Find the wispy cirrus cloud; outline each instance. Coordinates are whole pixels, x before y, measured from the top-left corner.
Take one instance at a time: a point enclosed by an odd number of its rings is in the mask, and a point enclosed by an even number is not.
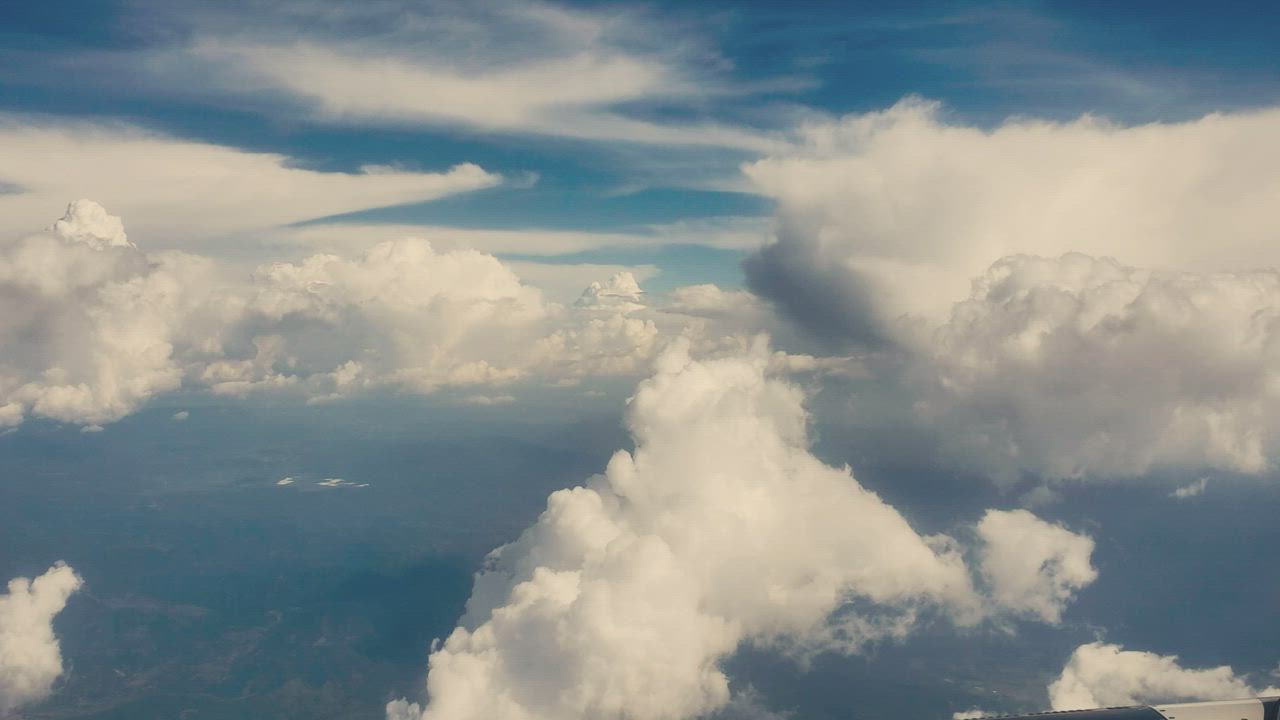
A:
[[[22,190],[0,195],[0,235],[15,236],[46,224],[49,211],[75,198],[93,197],[140,221],[131,225],[131,233],[152,247],[183,247],[244,232],[263,231],[291,223],[334,214],[431,199],[494,186],[503,178],[469,162],[434,173],[371,165],[353,173],[325,172],[304,168],[287,156],[177,138],[125,123],[69,120],[33,116],[0,115],[0,153],[4,158],[0,179]]]
[[[698,245],[737,250],[755,250],[767,241],[772,221],[766,217],[711,217],[697,220],[658,224],[623,231],[613,230],[594,231],[550,228],[519,228],[455,227],[433,223],[414,224],[406,223],[328,222],[282,227],[269,234],[272,241],[320,250],[347,251],[383,240],[411,236],[427,239],[443,247],[467,247],[491,253],[527,256],[551,256],[581,253],[605,247],[635,249],[665,245]]]
[[[450,128],[487,133],[520,134],[656,145],[721,147],[758,153],[781,146],[777,136],[716,118],[709,110],[711,99],[789,88],[795,81],[739,83],[728,79],[729,62],[695,34],[638,8],[583,9],[533,2],[493,2],[470,6],[447,3],[379,2],[339,9],[298,2],[270,4],[251,3],[176,9],[162,5],[140,3],[161,40],[110,58],[130,70],[153,92],[200,97],[325,124]]]

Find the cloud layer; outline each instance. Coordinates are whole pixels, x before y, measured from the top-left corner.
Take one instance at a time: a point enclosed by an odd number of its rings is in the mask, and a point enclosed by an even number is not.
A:
[[[132,231],[149,247],[185,247],[250,231],[259,231],[309,219],[391,205],[430,200],[452,194],[495,186],[502,178],[472,164],[461,164],[441,172],[419,172],[387,167],[366,167],[355,173],[323,172],[305,168],[286,156],[174,138],[128,125],[0,115],[0,152],[6,159],[0,178],[19,192],[0,193],[0,237],[16,237],[46,223],[49,210],[72,198],[91,197],[131,219]]]
[[[590,284],[572,304],[554,303],[493,256],[469,249],[440,250],[426,240],[410,238],[379,241],[357,256],[325,253],[246,269],[235,262],[177,251],[146,252],[129,239],[120,220],[94,201],[80,200],[46,231],[0,244],[0,340],[8,350],[0,361],[0,426],[14,426],[33,415],[96,429],[130,414],[155,395],[185,387],[231,396],[284,390],[317,402],[387,387],[421,394],[470,388],[473,402],[511,401],[510,392],[488,392],[525,379],[566,386],[594,376],[642,376],[663,346],[681,336],[702,350],[743,347],[762,326],[780,326],[769,311],[746,294],[704,285],[674,293],[674,303],[653,305],[630,270]],[[777,353],[774,364],[800,372],[837,370],[843,361]],[[557,274],[570,279],[614,267],[588,265]]]
[[[291,388],[317,401],[364,389],[391,386],[425,394],[444,387],[503,385],[533,375],[555,382],[572,382],[591,374],[636,374],[659,345],[657,324],[646,310],[635,278],[625,272],[592,287],[574,307],[549,302],[494,257],[470,250],[438,252],[426,241],[411,239],[381,242],[357,259],[318,254],[297,262],[262,265],[246,277],[229,264],[181,252],[145,253],[129,241],[119,220],[91,201],[78,201],[50,230],[0,246],[0,339],[8,350],[0,365],[0,424],[16,425],[28,414],[89,426],[118,420],[158,393],[186,385],[232,395]]]
[[[1199,669],[1182,668],[1176,656],[1163,656],[1151,652],[1127,650],[1118,645],[1095,642],[1077,647],[1058,678],[1048,688],[1053,710],[1066,710],[1127,705],[1204,700],[1219,700],[1280,694],[1280,689],[1272,687],[1261,689],[1251,686],[1228,666]]]
[[[615,453],[604,474],[579,487],[551,494],[544,515],[515,542],[494,552],[480,574],[460,626],[431,654],[426,708],[400,700],[388,706],[388,718],[438,720],[503,717],[521,720],[626,717],[638,720],[700,716],[730,702],[729,681],[718,665],[745,641],[800,655],[821,650],[855,652],[870,642],[906,635],[924,608],[939,610],[963,625],[976,622],[989,613],[1016,612],[1055,621],[1072,590],[1092,580],[1088,557],[1092,542],[1024,513],[992,513],[980,528],[987,547],[984,568],[998,593],[986,601],[976,591],[960,545],[948,536],[920,536],[895,509],[856,482],[847,469],[825,465],[807,450],[806,417],[799,389],[767,375],[771,355],[761,343],[745,354],[695,362],[681,346],[660,357],[655,375],[641,384],[629,405],[628,420],[636,450]]]
[[[7,594],[0,595],[0,716],[5,716],[16,708],[48,697],[54,682],[62,673],[62,657],[52,624],[54,618],[64,607],[69,597],[80,588],[82,581],[70,567],[58,562],[44,574],[32,580],[20,576],[9,581]]]

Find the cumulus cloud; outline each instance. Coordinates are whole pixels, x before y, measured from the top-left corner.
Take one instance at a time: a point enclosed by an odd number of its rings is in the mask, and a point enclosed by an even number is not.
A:
[[[843,335],[901,335],[898,321],[904,314],[942,322],[953,303],[965,298],[970,280],[1000,258],[1015,254],[1054,256],[1073,251],[1114,258],[1140,266],[1191,270],[1232,270],[1280,264],[1273,236],[1273,206],[1280,193],[1280,150],[1267,140],[1280,128],[1280,110],[1210,115],[1195,121],[1126,127],[1089,117],[1062,123],[1015,118],[991,130],[947,123],[937,104],[907,99],[890,109],[807,127],[804,142],[793,151],[749,164],[745,172],[761,191],[777,199],[779,228],[775,242],[749,265],[754,286],[801,318]]]
[[[1242,472],[1263,472],[1274,455],[1278,417],[1273,409],[1280,378],[1280,275],[1271,269],[1228,273],[1159,272],[1134,268],[1112,260],[1070,253],[1058,258],[1015,256],[999,261],[974,283],[970,298],[956,305],[949,319],[936,333],[923,374],[933,375],[919,409],[946,430],[952,456],[999,476],[1027,471],[1050,477],[1141,474],[1158,465],[1222,468]]]
[[[975,529],[981,542],[979,569],[988,586],[992,600],[1015,615],[1035,618],[1054,624],[1060,622],[1062,613],[1078,590],[1092,583],[1097,577],[1097,572],[1090,562],[1095,542],[1088,536],[1075,533],[1059,525],[1048,523],[1026,510],[988,510]]]
[[[592,282],[583,292],[575,305],[588,308],[603,307],[622,307],[628,309],[636,309],[642,306],[643,291],[632,274],[626,271],[614,274],[605,282]]]
[[[775,351],[771,367],[779,372],[833,374],[851,376],[865,375],[866,370],[860,357],[848,355],[831,355],[812,343],[791,324],[779,316],[768,303],[752,293],[744,290],[725,290],[713,284],[701,284],[676,288],[670,294],[668,301],[661,309],[662,313],[679,318],[679,322],[689,328],[688,333],[700,340],[700,349],[726,351],[734,347],[745,349],[744,339],[765,333],[778,346],[788,349]]]
[[[61,612],[70,596],[80,588],[82,581],[70,566],[60,562],[33,580],[20,576],[9,581],[7,594],[0,595],[0,716],[4,716],[19,707],[46,698],[63,669],[60,647],[52,625],[54,617]]]
[[[572,263],[546,262],[503,259],[504,263],[520,276],[523,281],[540,289],[548,300],[565,305],[581,305],[584,289],[601,282],[601,278],[610,278],[622,273],[628,274],[638,285],[642,285],[661,272],[657,266],[649,264]],[[639,305],[649,305],[650,299],[642,289],[638,296]],[[438,247],[444,249],[450,246],[446,244]]]
[[[1202,495],[1205,491],[1210,479],[1206,476],[1184,486],[1177,488],[1170,493],[1170,497],[1180,500]]]
[[[380,243],[358,260],[320,254],[295,263],[278,263],[260,267],[254,276],[239,327],[242,354],[207,366],[202,377],[217,392],[239,394],[264,386],[305,382],[335,392],[391,381],[428,393],[442,386],[506,382],[522,375],[520,354],[551,312],[536,289],[523,285],[517,276],[493,257],[472,251],[437,253],[428,242],[409,239]]]
[[[170,137],[141,128],[115,123],[96,123],[0,114],[0,152],[5,158],[0,180],[22,190],[0,194],[0,237],[18,236],[45,224],[50,209],[76,197],[91,197],[130,219],[131,232],[148,247],[189,247],[251,231],[258,231],[320,217],[397,204],[424,201],[496,185],[502,178],[473,164],[461,164],[440,172],[422,172],[386,167],[367,167],[353,173],[322,172],[302,167],[296,160],[277,154],[256,152]]]
[[[30,415],[93,427],[118,420],[154,396],[184,386],[232,396],[281,391],[296,392],[317,403],[384,386],[425,394],[444,388],[492,388],[530,377],[571,384],[593,375],[640,374],[663,343],[662,323],[678,334],[687,323],[648,308],[636,277],[625,271],[590,286],[577,303],[567,306],[550,301],[493,256],[471,250],[438,251],[427,241],[412,238],[380,242],[357,258],[321,253],[297,261],[266,264],[247,274],[224,262],[180,252],[146,253],[129,241],[120,220],[92,201],[75,201],[50,230],[0,245],[0,339],[6,351],[0,359],[0,424],[14,426]],[[503,394],[476,392],[494,399]]]
[[[479,574],[461,624],[430,655],[426,707],[400,700],[387,706],[388,719],[458,720],[499,717],[521,720],[628,717],[636,720],[701,716],[730,703],[729,682],[719,664],[745,641],[799,656],[822,650],[856,652],[868,643],[905,636],[928,607],[962,623],[978,622],[989,605],[976,591],[960,545],[947,536],[922,536],[892,507],[857,482],[847,469],[825,465],[809,452],[801,390],[768,374],[772,356],[762,342],[747,353],[693,361],[683,343],[660,356],[654,377],[642,382],[628,406],[627,424],[636,443],[634,452],[621,451],[586,485],[553,493],[542,516],[514,542],[493,552]],[[987,528],[1003,519],[1012,521],[987,533],[997,604],[1053,618],[1081,581],[1079,536],[1018,513],[993,514]],[[1019,565],[1018,541],[1030,538],[1030,560]]]
[[[974,708],[969,710],[953,712],[953,720],[978,720],[982,718],[999,715],[1001,713],[995,713],[977,708]]]
[[[177,255],[146,256],[128,241],[117,218],[110,218],[97,204],[80,200],[48,231],[0,246],[0,343],[5,349],[0,365],[0,418],[12,426],[28,413],[89,426],[117,420],[156,393],[174,389],[181,384],[182,371],[174,358],[174,344],[187,324],[194,330],[205,298],[195,289],[209,287],[210,263],[194,257]]]
[[[1046,478],[1137,475],[1163,465],[1257,473],[1269,468],[1275,450],[1276,318],[1280,289],[1271,210],[1280,194],[1280,151],[1265,140],[1280,128],[1280,110],[1213,115],[1188,122],[1125,127],[1088,117],[1062,124],[1017,118],[989,130],[947,123],[936,105],[909,99],[888,110],[808,128],[806,142],[792,152],[750,164],[745,172],[779,204],[777,236],[746,265],[752,288],[828,343],[861,345],[905,356],[914,370],[900,377],[926,425],[943,438],[947,461],[1012,482],[1026,472]]]
[[[1280,694],[1280,689],[1272,687],[1257,690],[1228,666],[1198,669],[1182,668],[1176,656],[1164,656],[1150,652],[1125,650],[1119,645],[1094,642],[1077,647],[1058,677],[1048,688],[1053,710],[1062,710],[1155,703],[1231,699],[1262,695]]]
[[[750,334],[754,332],[767,332],[774,338],[786,331],[785,325],[779,322],[769,306],[754,294],[743,290],[724,290],[713,284],[699,284],[677,288],[671,294],[671,300],[665,310],[670,313],[677,313],[688,317],[705,319],[733,334]]]

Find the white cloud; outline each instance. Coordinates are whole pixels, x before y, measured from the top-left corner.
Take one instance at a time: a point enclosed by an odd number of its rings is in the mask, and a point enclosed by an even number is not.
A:
[[[958,711],[953,713],[953,720],[978,720],[982,718],[996,716],[1002,713],[995,713],[977,708],[964,711]]]
[[[1065,124],[1015,118],[991,130],[946,123],[936,105],[908,99],[887,110],[806,128],[807,142],[791,152],[752,163],[744,169],[760,190],[779,201],[777,242],[752,264],[755,285],[797,312],[808,311],[829,330],[900,335],[911,330],[898,324],[904,313],[941,323],[954,303],[963,299],[973,278],[998,259],[1015,254],[1054,256],[1073,251],[1112,258],[1139,266],[1200,271],[1235,270],[1280,264],[1280,252],[1274,242],[1273,208],[1280,195],[1280,148],[1270,140],[1280,128],[1280,110],[1210,115],[1195,121],[1126,127],[1087,117]]]
[[[1269,467],[1275,452],[1279,418],[1273,409],[1280,386],[1280,274],[1273,270],[1226,273],[1157,272],[1133,268],[1111,260],[1071,254],[1055,259],[1015,256],[999,261],[974,283],[970,299],[956,305],[949,320],[937,331],[921,372],[921,413],[944,430],[953,459],[1004,478],[1028,471],[1047,477],[1138,475],[1155,466],[1213,467],[1257,474]]]
[[[380,242],[356,259],[325,254],[262,266],[246,276],[227,263],[184,253],[145,253],[127,240],[120,222],[92,201],[79,201],[48,231],[0,246],[0,339],[6,349],[0,360],[0,420],[12,427],[29,414],[84,425],[101,425],[123,417],[157,394],[185,385],[233,396],[266,391],[293,391],[318,402],[385,385],[427,394],[443,387],[500,386],[529,376],[570,383],[590,375],[639,373],[659,346],[659,331],[633,275],[623,272],[588,293],[590,302],[568,307],[550,302],[494,257],[471,250],[438,251],[427,241],[408,239]]]
[[[1210,478],[1206,476],[1184,486],[1178,488],[1170,493],[1170,497],[1181,500],[1202,495],[1205,491]]]
[[[1090,118],[1063,123],[1016,119],[989,130],[948,124],[935,105],[909,99],[888,110],[807,129],[808,142],[792,152],[747,165],[746,173],[779,203],[777,240],[747,262],[752,286],[820,338],[901,353],[913,361],[901,390],[918,400],[919,418],[943,440],[946,461],[1011,483],[1026,472],[1046,478],[1135,476],[1163,466],[1261,472],[1271,466],[1277,432],[1273,397],[1280,385],[1277,310],[1280,290],[1272,208],[1280,197],[1280,148],[1267,140],[1280,130],[1280,110],[1213,115],[1187,122],[1125,127]]]
[[[981,541],[979,570],[988,585],[991,600],[1014,614],[1039,619],[1052,624],[1060,622],[1062,613],[1077,591],[1093,582],[1098,576],[1091,562],[1094,543],[1091,537],[1071,532],[1062,526],[1045,522],[1026,510],[988,510],[977,526],[977,534]]]
[[[284,477],[274,483],[278,486],[287,486],[295,483],[295,479],[292,477]]]
[[[323,488],[361,488],[368,487],[369,483],[357,483],[341,478],[326,478],[317,482],[316,485]]]
[[[213,241],[243,232],[264,230],[299,221],[377,207],[427,200],[497,185],[502,179],[473,164],[461,164],[442,172],[420,172],[373,166],[352,174],[304,169],[287,157],[174,138],[127,125],[0,115],[0,153],[5,159],[0,180],[20,188],[21,192],[0,194],[0,237],[13,237],[45,224],[50,209],[76,197],[91,197],[131,219],[131,233],[147,247],[188,247],[202,243],[214,249]]]
[[[613,275],[605,282],[592,282],[582,293],[574,305],[579,307],[612,309],[619,308],[628,311],[642,308],[644,291],[640,287],[634,276],[629,272],[623,271]]]
[[[48,697],[54,682],[62,673],[62,658],[58,640],[54,634],[53,619],[64,607],[69,596],[78,590],[83,582],[70,567],[60,562],[33,580],[22,577],[9,580],[7,594],[0,596],[0,717],[21,706]]]
[[[50,229],[56,235],[71,242],[85,245],[95,250],[102,250],[108,248],[132,248],[136,247],[128,238],[121,219],[106,212],[105,208],[95,203],[82,200],[70,204],[64,217],[56,221]]]
[[[745,331],[767,329],[777,325],[775,318],[767,305],[756,296],[744,290],[724,290],[713,284],[698,284],[674,289],[667,311],[724,322],[731,327]]]
[[[174,343],[185,325],[196,331],[202,297],[196,289],[209,286],[210,264],[189,256],[167,255],[147,257],[126,241],[122,231],[107,243],[85,227],[118,229],[118,223],[105,222],[99,205],[83,201],[71,204],[65,217],[49,231],[0,246],[0,344],[6,349],[0,359],[0,405],[18,410],[4,413],[6,421],[14,425],[26,413],[89,426],[117,420],[156,393],[179,387],[182,371],[174,360]]]
[[[676,288],[670,293],[668,303],[661,308],[663,313],[674,316],[691,328],[691,332],[701,339],[704,345],[726,347],[741,343],[741,338],[749,338],[762,333],[768,335],[775,344],[789,349],[775,353],[775,369],[799,373],[816,371],[852,375],[864,374],[865,370],[857,358],[849,356],[831,356],[815,346],[791,323],[780,317],[768,302],[745,290],[725,290],[713,284],[700,284]],[[817,352],[818,358],[804,351]]]
[[[1061,495],[1058,491],[1046,484],[1041,484],[1034,487],[1019,496],[1019,506],[1030,509],[1050,505],[1058,502],[1062,499]]]
[[[623,55],[587,52],[503,68],[467,71],[441,63],[384,55],[370,55],[368,47],[338,48],[300,41],[285,47],[230,43],[207,39],[188,48],[190,54],[211,65],[226,67],[235,84],[255,89],[285,90],[315,102],[321,114],[337,120],[416,121],[441,121],[509,128],[543,124],[561,107],[602,106],[668,92],[673,80],[662,65]],[[575,82],[561,81],[570,76]]]
[[[1280,688],[1259,689],[1252,687],[1229,666],[1199,669],[1184,669],[1178,662],[1178,656],[1164,656],[1149,652],[1125,650],[1118,645],[1095,642],[1077,647],[1058,678],[1048,688],[1053,710],[1064,710],[1140,704],[1231,699],[1262,695],[1280,694]]]
[[[421,238],[444,250],[464,248],[495,254],[553,255],[574,253],[604,247],[633,248],[655,244],[655,237],[647,234],[599,232],[547,229],[519,229],[459,228],[435,225],[376,223],[318,223],[280,228],[270,234],[271,241],[301,247],[310,251],[346,254],[365,251],[378,242],[409,237]],[[672,242],[692,241],[691,237],[677,236]]]
[[[708,720],[795,720],[795,713],[791,711],[776,711],[768,708],[761,693],[749,685],[735,692],[729,703],[720,710],[708,717]]]
[[[441,386],[510,381],[523,373],[518,356],[536,335],[539,324],[552,312],[535,289],[526,286],[494,257],[471,251],[438,253],[426,242],[408,239],[378,244],[361,258],[352,260],[330,255],[316,255],[296,263],[275,263],[258,269],[250,296],[246,302],[243,330],[250,330],[254,354],[209,365],[204,375],[214,388],[236,393],[255,389],[259,383],[275,384],[277,378],[295,378],[328,385],[335,392],[390,380],[428,393]]]
[[[469,248],[493,254],[550,255],[566,254],[606,247],[637,249],[673,244],[704,245],[730,249],[755,250],[768,239],[770,220],[751,217],[725,217],[654,225],[632,232],[583,231],[550,229],[516,229],[466,228],[413,224],[324,223],[285,227],[272,232],[268,236],[273,243],[301,246],[316,251],[346,254],[365,250],[378,242],[409,237],[426,239],[441,249]]]
[[[651,265],[628,266],[624,265],[585,263],[566,264],[517,261],[503,261],[506,265],[519,275],[522,281],[539,289],[550,300],[559,304],[570,305],[580,300],[583,290],[603,278],[608,278],[621,273],[628,273],[640,284],[660,273],[658,268]]]
[[[190,416],[189,411],[183,410],[184,411],[179,411],[173,414],[171,419],[176,422],[181,422],[187,420]]]
[[[538,3],[504,2],[471,7],[453,4],[385,3],[378,7],[337,12],[298,23],[297,8],[288,4],[273,12],[258,12],[255,27],[247,28],[212,10],[174,20],[186,26],[182,43],[148,50],[127,66],[153,83],[186,93],[197,78],[201,93],[233,98],[252,106],[289,103],[290,110],[320,122],[412,126],[426,125],[464,127],[473,130],[674,145],[709,145],[757,150],[777,146],[763,134],[710,121],[660,122],[628,116],[620,105],[663,102],[696,108],[698,101],[730,91],[712,69],[723,65],[686,32],[639,11],[616,8],[596,10],[560,8]]]
[[[652,321],[627,316],[634,308],[567,308],[547,301],[494,257],[468,250],[439,253],[426,241],[407,239],[376,244],[363,258],[351,260],[329,255],[316,255],[297,263],[278,263],[260,268],[244,307],[244,315],[234,332],[248,352],[207,365],[200,378],[218,392],[237,394],[301,384],[312,396],[340,395],[364,388],[392,384],[426,394],[443,387],[505,385],[531,375],[572,381],[590,374],[624,374],[637,372],[657,345],[657,330]]]
[[[425,241],[408,239],[378,244],[359,261],[316,255],[299,263],[268,265],[259,271],[240,331],[252,329],[253,354],[209,364],[202,378],[217,391],[238,394],[302,382],[315,397],[390,384],[424,393],[444,387],[503,385],[531,376],[570,383],[588,375],[638,374],[658,345],[658,330],[653,320],[630,316],[639,305],[564,307],[547,301],[494,257],[471,251],[437,252]]]
[[[495,390],[523,380],[570,386],[592,376],[641,376],[658,351],[681,336],[702,352],[742,350],[761,329],[792,336],[766,305],[747,293],[705,285],[675,290],[671,304],[652,306],[635,273],[603,265],[590,268],[617,270],[605,281],[592,281],[571,305],[552,302],[495,257],[469,249],[440,250],[425,240],[408,238],[378,242],[356,257],[325,253],[245,270],[233,262],[174,251],[148,253],[129,240],[120,221],[91,200],[74,202],[51,230],[0,244],[0,339],[0,422],[11,427],[32,416],[97,427],[127,416],[156,395],[185,387],[233,397],[285,391],[318,403],[388,386],[425,395],[447,387],[490,399],[512,396]],[[778,352],[770,367],[782,373],[865,373],[856,359]]]
[[[515,396],[505,394],[501,395],[478,395],[468,395],[459,401],[464,404],[487,407],[513,404],[516,400]]]
[[[494,551],[476,583],[460,626],[432,653],[427,683],[428,706],[399,701],[388,705],[388,719],[460,720],[499,717],[520,720],[626,717],[638,720],[697,716],[723,708],[730,699],[728,680],[718,665],[744,641],[801,655],[821,649],[854,652],[869,642],[905,636],[923,606],[940,607],[960,623],[978,622],[983,608],[957,543],[946,536],[920,536],[895,509],[858,484],[846,468],[828,467],[809,452],[800,389],[766,375],[772,354],[759,342],[749,353],[696,362],[679,346],[659,358],[655,375],[642,383],[627,407],[635,452],[616,452],[605,471],[584,486],[552,493],[543,516],[514,543]],[[1002,598],[1015,608],[1059,608],[1077,582],[1078,536],[1041,522],[1024,533],[1038,541],[1031,559],[1056,566],[1046,577],[1019,585],[1024,573],[1016,567],[1010,532],[990,533]]]

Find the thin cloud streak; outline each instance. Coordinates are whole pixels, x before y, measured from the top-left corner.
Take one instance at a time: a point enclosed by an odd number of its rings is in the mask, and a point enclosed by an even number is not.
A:
[[[431,199],[496,186],[503,178],[467,162],[439,172],[420,172],[368,165],[356,173],[323,172],[302,168],[290,157],[171,137],[126,123],[73,121],[41,117],[0,114],[0,153],[5,159],[0,179],[22,188],[22,192],[0,195],[0,234],[11,238],[46,224],[50,210],[78,197],[96,197],[118,212],[139,218],[130,231],[150,247],[189,247],[234,234],[265,230],[323,216]]]
[[[301,13],[306,4],[288,3],[279,8],[255,7],[256,27],[246,28],[235,11],[205,10],[187,14],[152,6],[177,40],[112,57],[138,74],[155,91],[243,105],[268,113],[285,109],[320,124],[467,129],[487,133],[534,135],[667,146],[702,146],[760,153],[780,150],[786,142],[781,135],[707,117],[667,122],[646,119],[627,107],[676,107],[699,115],[711,99],[793,90],[807,86],[804,80],[732,82],[724,71],[730,64],[685,30],[634,9],[582,10],[537,3],[498,2],[471,9],[449,4],[383,3],[370,9],[323,13],[319,19]]]

